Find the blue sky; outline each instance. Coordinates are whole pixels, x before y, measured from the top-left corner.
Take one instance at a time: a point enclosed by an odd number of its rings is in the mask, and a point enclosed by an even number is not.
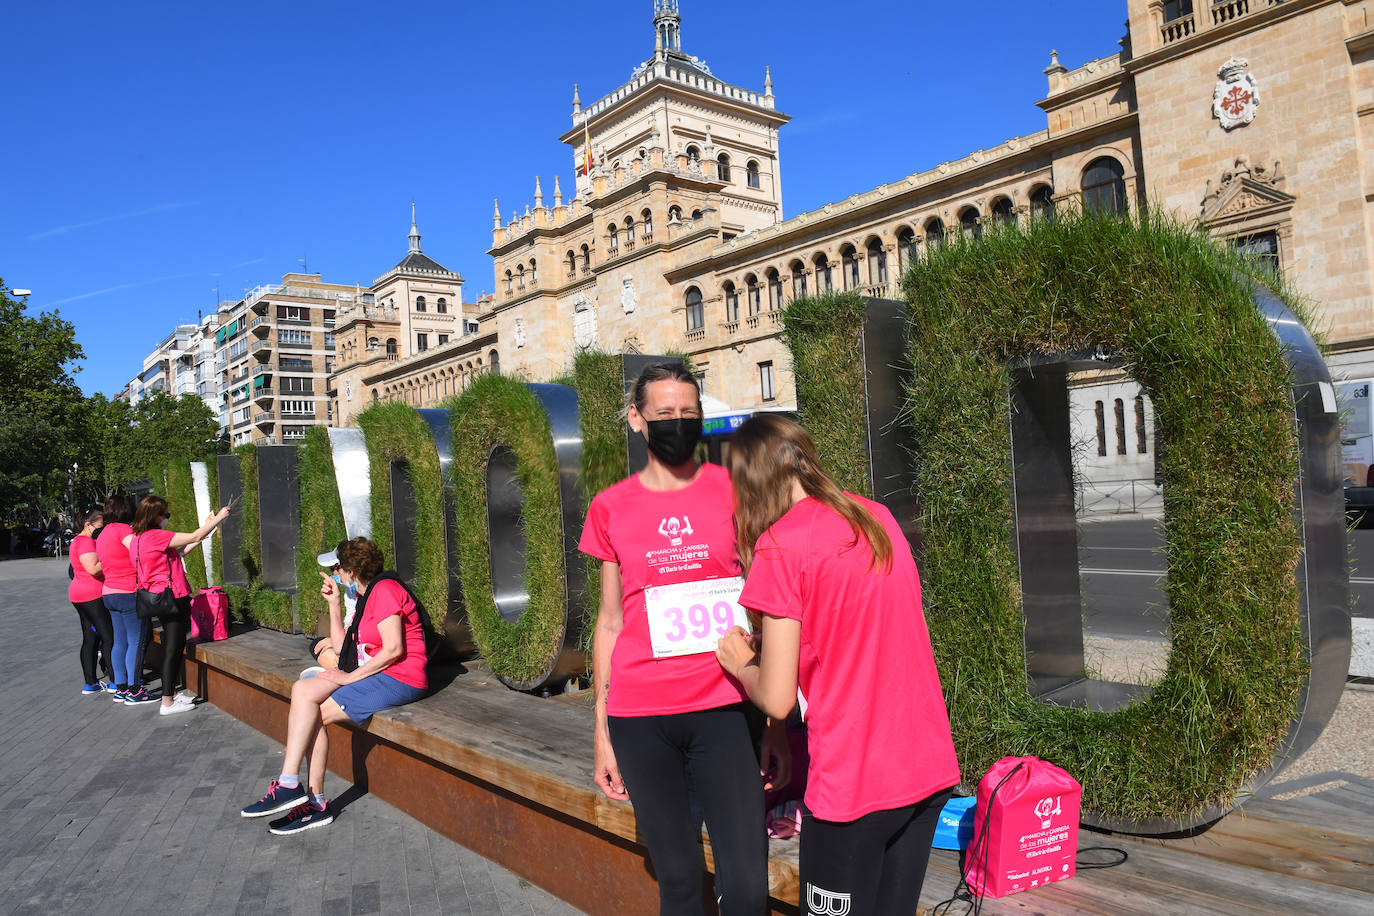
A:
[[[464,276],[466,300],[493,286],[489,248],[492,198],[500,198],[504,216],[530,202],[536,174],[550,196],[555,171],[571,189],[572,156],[555,138],[570,125],[572,83],[588,103],[619,85],[653,49],[652,0],[609,3],[281,2],[103,4],[56,1],[4,4],[0,17],[6,48],[0,60],[0,277],[11,287],[32,289],[31,311],[56,309],[74,323],[86,356],[78,381],[87,392],[115,393],[140,370],[142,357],[175,326],[215,307],[215,282],[226,300],[298,268],[301,257],[328,281],[367,284],[405,255],[411,199],[416,201],[425,252]],[[719,78],[761,90],[764,64],[771,64],[778,108],[794,118],[780,133],[785,215],[790,216],[1045,125],[1040,109],[1050,48],[1070,67],[1117,50],[1126,14],[1124,0],[985,0],[979,3],[900,2],[857,6],[814,2],[681,0],[684,50],[704,58]]]

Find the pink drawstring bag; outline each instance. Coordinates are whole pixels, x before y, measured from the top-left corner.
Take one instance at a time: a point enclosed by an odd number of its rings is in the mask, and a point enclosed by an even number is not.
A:
[[[999,897],[1073,877],[1075,871],[1082,786],[1064,769],[1035,757],[1006,757],[994,764],[979,783],[972,844],[968,847],[967,884],[976,895]]]
[[[220,640],[228,637],[229,599],[223,588],[217,587],[210,587],[201,590],[191,601],[190,642],[202,642]]]

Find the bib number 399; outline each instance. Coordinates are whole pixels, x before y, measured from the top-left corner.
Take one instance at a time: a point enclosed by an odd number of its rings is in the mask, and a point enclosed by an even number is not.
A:
[[[718,639],[737,625],[751,631],[747,616],[738,601],[743,584],[742,577],[730,577],[653,587],[645,590],[648,621],[654,657],[659,658],[714,652]]]

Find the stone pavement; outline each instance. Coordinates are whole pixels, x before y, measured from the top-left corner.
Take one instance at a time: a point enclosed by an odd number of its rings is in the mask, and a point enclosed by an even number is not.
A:
[[[331,799],[345,802],[333,825],[293,837],[273,837],[265,820],[242,820],[238,809],[257,799],[280,770],[282,746],[208,704],[178,716],[160,717],[155,703],[137,707],[115,706],[106,695],[81,696],[78,616],[66,599],[65,558],[0,561],[0,618],[3,622],[4,694],[0,732],[0,913],[138,913],[142,912],[351,914],[386,913],[558,916],[578,911],[374,798],[357,792],[331,774],[326,788]]]

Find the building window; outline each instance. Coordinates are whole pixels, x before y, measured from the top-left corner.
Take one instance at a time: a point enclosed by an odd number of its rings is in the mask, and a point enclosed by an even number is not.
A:
[[[1169,22],[1183,17],[1192,15],[1193,11],[1193,0],[1165,0],[1164,5],[1164,21]]]
[[[772,361],[758,363],[761,397],[762,401],[773,401],[776,396],[774,374]]]
[[[445,298],[441,297],[436,300],[436,312],[440,314],[447,314],[447,303]]]
[[[417,296],[415,304],[415,310],[418,312],[426,312],[426,298],[423,296]]]
[[[615,224],[611,224],[608,228],[608,234],[609,238],[608,245],[608,250],[612,252],[618,251],[619,240],[618,237],[618,228]]]
[[[278,379],[279,391],[282,395],[291,394],[313,394],[313,378],[283,376]]]
[[[641,213],[642,231],[642,238],[646,243],[652,239],[652,212],[646,209]]]
[[[388,356],[394,356],[398,355],[398,346],[396,338],[389,338],[386,343],[386,352]]]
[[[1095,406],[1094,410],[1095,414],[1096,426],[1097,449],[1099,457],[1107,455],[1107,447],[1104,408],[1103,402],[1099,400],[1095,402]]]
[[[876,238],[869,241],[867,246],[869,279],[871,284],[886,286],[888,282],[888,275],[885,250],[880,240]]]
[[[749,315],[751,316],[759,314],[761,310],[761,288],[755,276],[752,274],[746,277],[746,281]]]
[[[734,284],[727,281],[724,285],[725,317],[725,322],[737,322],[739,318],[739,312],[738,293]]]
[[[899,270],[904,271],[910,268],[915,262],[917,258],[917,245],[914,231],[909,227],[904,227],[898,233],[897,237],[899,264]]]
[[[699,162],[700,158],[700,152],[696,146],[688,146],[686,149],[686,156],[690,164],[695,164]]]
[[[287,305],[277,305],[277,319],[284,320],[310,322],[310,312],[309,307],[305,306]]]
[[[1117,398],[1114,402],[1114,412],[1116,440],[1116,455],[1127,455],[1125,431],[1124,408],[1123,399]]]
[[[746,166],[746,182],[748,187],[752,189],[760,189],[760,175],[758,162],[754,160],[749,160]]]
[[[513,287],[513,274],[511,270],[507,269],[505,272],[505,290],[508,295],[512,293]]]
[[[537,286],[538,282],[537,265],[536,259],[531,258],[529,265],[530,281],[531,285]]]
[[[701,219],[703,215],[702,210],[693,210],[691,214],[691,218],[693,221],[697,221]]]
[[[428,334],[424,332],[419,332],[416,336],[416,340],[417,352],[422,352],[428,349]]]
[[[1101,157],[1091,163],[1083,173],[1082,186],[1083,205],[1086,211],[1110,214],[1124,214],[1126,210],[1126,188],[1124,178],[1124,169],[1118,161],[1109,157]]]
[[[974,207],[967,207],[959,213],[961,231],[965,237],[976,240],[981,238],[982,230],[980,212]]]
[[[719,179],[724,182],[731,182],[731,177],[730,162],[729,157],[723,153],[717,157]]]
[[[448,343],[449,339],[449,335],[441,333],[437,335],[437,345],[442,346]]]
[[[1134,408],[1137,454],[1147,454],[1147,441],[1145,419],[1144,400],[1142,395],[1137,395],[1134,399]]]
[[[676,205],[669,206],[668,215],[669,224],[679,222],[681,219],[681,211],[680,207]]]
[[[1030,206],[1032,221],[1037,221],[1041,220],[1052,221],[1054,217],[1055,206],[1053,196],[1053,189],[1047,185],[1042,185],[1033,190],[1030,196]]]
[[[855,248],[851,246],[846,246],[841,252],[842,264],[842,277],[846,290],[853,290],[858,288],[860,284],[860,275],[859,262]]]
[[[499,355],[497,350],[494,349],[489,352],[489,370],[494,374],[500,374],[500,368]]]
[[[371,389],[371,399],[374,404],[379,402],[380,398],[379,393],[377,389]]]
[[[777,269],[770,269],[767,274],[770,310],[776,311],[783,307],[783,296],[782,281]]]
[[[588,272],[590,267],[590,253],[589,246],[585,244],[581,246],[582,262],[582,269],[584,273]]]
[[[1276,230],[1269,230],[1263,232],[1235,237],[1229,242],[1235,249],[1243,254],[1248,255],[1256,259],[1273,273],[1278,274],[1280,265],[1278,241],[1278,235]]]
[[[625,220],[625,239],[627,247],[634,247],[635,235],[634,221],[632,217],[627,216]]]
[[[942,246],[945,240],[946,231],[942,220],[934,217],[925,224],[924,229],[927,251],[932,251]]]
[[[993,223],[999,226],[1015,225],[1015,213],[1012,201],[1006,197],[1001,197],[994,202],[991,209]]]
[[[686,328],[689,332],[704,328],[704,308],[700,290],[696,287],[690,287],[686,292],[685,298],[686,308]]]
[[[567,269],[567,276],[570,278],[574,277],[576,273],[576,255],[571,249],[566,253]]]
[[[799,261],[794,261],[791,266],[791,275],[793,298],[804,297],[808,295],[807,278],[804,265]]]
[[[817,281],[817,288],[818,294],[825,294],[833,291],[833,285],[830,264],[826,255],[822,253],[816,255],[813,260]]]

